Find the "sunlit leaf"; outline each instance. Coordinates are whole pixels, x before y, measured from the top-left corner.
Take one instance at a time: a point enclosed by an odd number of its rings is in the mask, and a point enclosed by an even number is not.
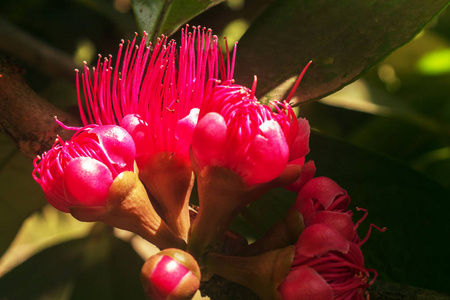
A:
[[[391,0],[367,1],[350,0],[342,1],[321,0],[317,1],[286,1],[275,1],[250,27],[240,41],[235,74],[238,83],[250,86],[254,75],[258,75],[258,94],[264,94],[287,79],[296,74],[311,60],[315,63],[308,71],[298,92],[300,102],[325,96],[355,80],[371,67],[397,48],[407,42],[448,5],[448,0],[434,0],[430,1],[412,0],[389,1]]]
[[[95,223],[89,223],[81,222],[75,219],[69,214],[60,212],[48,204],[38,211],[33,214],[24,221],[12,244],[0,259],[0,277],[14,267],[43,249],[47,248],[65,241],[86,236]]]
[[[143,290],[140,285],[139,276],[143,262],[129,244],[101,231],[86,238],[66,242],[49,248],[37,254],[4,276],[0,280],[0,299],[119,299],[144,299]]]
[[[138,25],[141,30],[147,32],[152,40],[153,39],[161,34],[169,35],[169,36],[191,19],[211,7],[225,0],[186,0],[180,1],[158,0],[133,0],[131,1]]]

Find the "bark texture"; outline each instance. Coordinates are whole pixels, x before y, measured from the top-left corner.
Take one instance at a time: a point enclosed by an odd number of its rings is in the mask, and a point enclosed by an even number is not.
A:
[[[33,158],[51,148],[58,134],[65,139],[71,138],[72,132],[62,129],[55,121],[54,117],[57,116],[59,121],[72,126],[76,126],[80,124],[75,118],[57,108],[36,94],[26,83],[23,78],[23,71],[14,65],[9,58],[0,55],[0,130],[7,134],[18,146],[21,151],[29,158]]]

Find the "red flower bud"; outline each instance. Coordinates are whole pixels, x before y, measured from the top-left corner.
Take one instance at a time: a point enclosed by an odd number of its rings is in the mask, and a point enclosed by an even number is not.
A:
[[[230,84],[226,82],[213,88],[208,98],[203,101],[200,110],[198,125],[194,129],[192,140],[192,156],[195,160],[199,173],[205,166],[224,167],[240,175],[248,186],[268,182],[278,177],[283,171],[289,161],[302,160],[299,164],[303,165],[304,157],[308,152],[309,126],[307,121],[303,119],[297,120],[289,104],[278,102],[271,103],[277,112],[273,112],[269,106],[260,104],[254,96],[254,91],[239,85]]]
[[[324,210],[328,211],[347,212],[351,214],[351,212],[347,211],[350,203],[350,197],[345,190],[332,180],[326,177],[319,177],[309,180],[302,188],[297,197],[294,207],[300,211],[304,217],[306,222],[310,215],[314,212]]]
[[[199,211],[191,229],[188,250],[198,258],[218,241],[239,212],[259,196],[265,189],[277,186],[284,186],[295,182],[300,175],[305,155],[309,152],[309,123],[302,119],[298,120],[289,103],[274,101],[270,103],[272,107],[260,103],[255,96],[256,79],[251,90],[243,86],[233,84],[233,80],[228,80],[217,86],[209,86],[199,112],[198,123],[193,132],[190,156],[193,168],[197,176],[197,184],[199,193]],[[295,84],[294,91],[304,73],[304,71]]]
[[[151,257],[146,261],[142,269],[141,275],[141,279],[146,295],[153,300],[178,300],[191,299],[200,286],[200,270],[198,265],[194,258],[188,253],[178,249],[166,249]]]
[[[51,150],[34,160],[33,178],[40,184],[49,203],[59,210],[69,212],[69,206],[104,206],[109,188],[116,177],[123,171],[134,171],[134,163],[135,147],[132,138],[125,130],[118,126],[110,125],[104,126],[90,125],[77,131],[69,142],[64,142],[59,136]]]

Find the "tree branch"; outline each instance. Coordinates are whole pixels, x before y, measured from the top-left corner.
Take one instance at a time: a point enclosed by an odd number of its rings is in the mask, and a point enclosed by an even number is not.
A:
[[[420,288],[403,285],[396,283],[392,283],[379,280],[376,280],[372,286],[369,290],[371,300],[417,300],[422,299],[445,300],[450,300],[450,295],[429,290]]]
[[[16,67],[8,58],[0,55],[0,130],[4,132],[13,139],[20,149],[27,157],[32,158],[51,148],[58,134],[67,140],[73,133],[63,129],[54,121],[54,116],[64,123],[76,126],[80,122],[68,114],[60,110],[39,96],[27,85],[22,76],[23,71]]]
[[[48,75],[55,76],[61,76],[70,80],[73,80],[74,70],[76,66],[71,57],[65,53],[39,40],[13,25],[0,16],[0,50],[21,60],[35,67]]]

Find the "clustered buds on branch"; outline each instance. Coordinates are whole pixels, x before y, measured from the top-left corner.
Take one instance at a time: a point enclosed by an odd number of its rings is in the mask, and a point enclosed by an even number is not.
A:
[[[255,96],[256,80],[251,90],[234,83],[233,76],[236,46],[231,59],[228,52],[225,59],[211,30],[194,26],[191,32],[187,26],[182,32],[181,46],[163,36],[153,47],[147,45],[147,33],[137,46],[136,38],[126,46],[122,40],[114,69],[111,58],[100,59],[92,71],[86,66],[80,78],[77,70],[77,90],[83,90],[84,98],[78,93],[79,108],[84,128],[72,128],[59,123],[64,129],[77,131],[70,141],[58,137],[52,149],[34,160],[33,178],[41,185],[50,204],[64,212],[69,212],[80,221],[100,221],[135,233],[164,250],[146,261],[141,276],[146,295],[152,299],[190,299],[199,287],[201,278],[207,280],[216,274],[248,287],[263,299],[362,299],[376,276],[369,280],[369,270],[365,269],[360,247],[368,238],[361,240],[355,231],[360,222],[353,224],[347,192],[332,180],[324,177],[314,178],[315,167],[313,162],[304,162],[309,150],[309,123],[304,119],[298,119],[288,103],[309,65],[303,70],[285,102],[273,101],[268,105],[261,104]],[[258,241],[230,252],[220,246],[231,223],[244,208],[274,187],[284,187],[299,193],[297,200],[282,219]],[[191,223],[189,204],[195,180],[198,188],[199,208]]]

